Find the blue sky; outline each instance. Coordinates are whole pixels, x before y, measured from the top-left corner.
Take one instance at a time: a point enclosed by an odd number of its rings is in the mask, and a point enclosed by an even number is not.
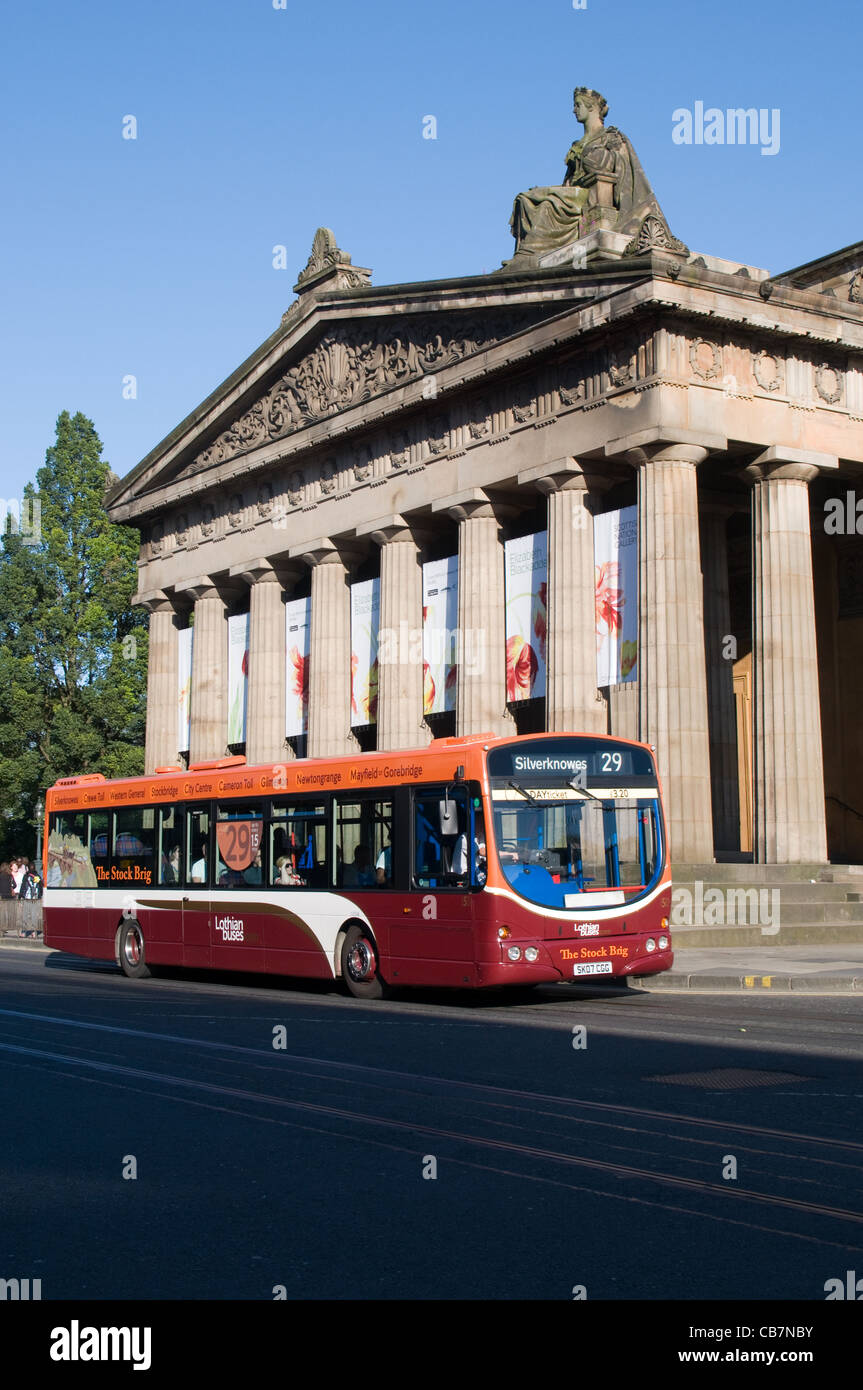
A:
[[[273,0],[43,0],[19,4],[4,20],[0,111],[3,217],[0,221],[2,493],[14,497],[42,463],[60,410],[82,411],[94,420],[115,473],[125,474],[277,326],[319,224],[333,227],[340,245],[381,284],[490,272],[512,251],[508,222],[514,194],[531,185],[560,182],[567,146],[582,133],[570,109],[575,84],[601,89],[611,105],[608,119],[631,138],[674,232],[692,248],[780,271],[863,239],[860,100],[861,0],[725,0],[721,6],[671,0],[538,0],[339,0],[274,8]],[[741,106],[780,110],[780,151],[765,157],[758,146],[675,145],[671,113],[699,102],[722,109]],[[273,269],[275,245],[286,245],[288,270]],[[121,138],[126,115],[138,120],[137,140]],[[137,377],[137,399],[123,399],[123,378]],[[423,117],[436,117],[437,139],[423,139]]]

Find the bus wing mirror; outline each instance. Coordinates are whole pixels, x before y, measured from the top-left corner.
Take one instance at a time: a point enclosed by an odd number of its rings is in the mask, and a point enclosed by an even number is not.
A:
[[[457,804],[455,800],[447,797],[439,802],[439,831],[442,836],[454,836],[458,834],[458,823]]]

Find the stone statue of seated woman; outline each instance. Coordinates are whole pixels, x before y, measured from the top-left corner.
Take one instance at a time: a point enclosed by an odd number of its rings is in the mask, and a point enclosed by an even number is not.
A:
[[[634,237],[648,214],[662,218],[659,206],[629,139],[616,128],[603,125],[609,106],[601,93],[580,86],[574,90],[574,113],[584,128],[584,135],[571,146],[566,157],[566,172],[562,186],[536,187],[516,196],[510,226],[516,242],[514,259],[503,264],[508,271],[535,266],[540,256],[567,246],[601,227]]]

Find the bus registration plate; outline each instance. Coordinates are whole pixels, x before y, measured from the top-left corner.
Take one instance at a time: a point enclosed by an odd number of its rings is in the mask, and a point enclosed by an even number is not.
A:
[[[575,976],[585,976],[607,974],[613,973],[613,963],[609,961],[596,962],[581,964],[575,964],[573,968],[573,972]]]

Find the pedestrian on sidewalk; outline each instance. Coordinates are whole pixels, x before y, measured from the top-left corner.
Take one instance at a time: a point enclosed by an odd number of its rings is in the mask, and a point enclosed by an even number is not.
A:
[[[14,886],[12,895],[19,898],[21,885],[27,867],[26,861],[20,856],[13,859],[11,866],[11,872]]]
[[[11,899],[14,894],[14,884],[9,862],[4,861],[0,866],[0,899]]]

